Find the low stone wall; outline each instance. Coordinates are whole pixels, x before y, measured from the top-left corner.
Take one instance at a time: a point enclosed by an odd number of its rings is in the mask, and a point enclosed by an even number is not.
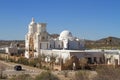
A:
[[[2,58],[7,59],[9,55],[5,53],[0,53],[0,58]]]
[[[7,60],[11,59],[17,61],[20,57],[15,56],[11,56],[8,54],[4,53],[0,53],[0,59]]]

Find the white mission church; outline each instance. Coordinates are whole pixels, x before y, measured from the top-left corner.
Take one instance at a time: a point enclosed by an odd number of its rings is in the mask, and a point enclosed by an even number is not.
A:
[[[81,57],[86,57],[84,58],[88,59],[88,63],[100,63],[113,64],[113,65],[115,64],[120,65],[120,58],[119,60],[120,55],[120,51],[118,50],[103,50],[105,51],[101,50],[84,50],[84,45],[85,43],[83,39],[79,39],[73,36],[71,32],[67,30],[65,30],[61,32],[59,37],[57,38],[52,38],[48,32],[47,33],[46,27],[46,23],[36,23],[33,18],[32,20],[28,26],[28,32],[25,36],[25,57],[28,58],[36,58],[40,55],[43,54],[47,56],[48,55],[53,55],[57,56],[56,58],[56,62],[59,62],[59,58],[62,58],[64,63],[66,59],[70,59],[72,57],[70,56],[75,56],[79,59],[83,58]],[[46,59],[47,62],[50,59]]]
[[[60,51],[65,50],[79,50],[84,49],[84,40],[81,40],[73,36],[71,32],[67,30],[65,30],[61,32],[59,37],[55,39],[55,38],[50,37],[50,34],[47,32],[46,27],[46,23],[36,23],[32,17],[32,20],[28,26],[28,32],[25,36],[25,56],[26,58],[37,57],[42,51],[42,50],[46,52],[48,49],[48,53],[51,49],[51,51],[56,50]]]

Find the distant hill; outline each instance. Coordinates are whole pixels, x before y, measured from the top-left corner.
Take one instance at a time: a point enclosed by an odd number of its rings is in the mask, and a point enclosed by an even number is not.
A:
[[[115,45],[116,45],[120,44],[120,38],[112,37],[106,37],[108,38],[104,38],[97,41],[97,42],[101,43],[105,42],[104,43]]]
[[[14,42],[15,44],[16,42],[19,47],[25,47],[25,40],[0,40],[0,47],[9,46],[10,46],[10,44]]]
[[[120,38],[112,37],[106,37],[108,38],[103,38],[99,40],[93,41],[88,40],[84,41],[87,43],[85,44],[87,48],[120,48]]]

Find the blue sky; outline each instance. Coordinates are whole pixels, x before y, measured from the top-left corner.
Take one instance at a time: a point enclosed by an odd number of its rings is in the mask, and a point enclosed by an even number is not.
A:
[[[43,22],[47,23],[47,31],[50,33],[59,33],[64,30],[68,30],[72,32],[73,35],[77,37],[82,38],[93,40],[95,40],[110,36],[119,37],[120,39],[120,0],[0,0],[0,39],[9,40],[23,40],[26,33],[27,33],[28,29],[28,25],[31,21],[31,18],[34,17],[36,22]]]

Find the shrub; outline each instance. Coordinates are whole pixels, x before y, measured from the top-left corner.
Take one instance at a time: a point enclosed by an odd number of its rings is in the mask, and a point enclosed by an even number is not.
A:
[[[8,76],[4,74],[3,71],[5,71],[5,66],[1,65],[0,65],[0,79],[6,79],[7,77]]]
[[[97,71],[98,75],[92,80],[120,80],[120,75],[119,77],[120,72],[120,68],[115,68],[112,66],[100,66],[102,67],[99,66],[96,71]]]
[[[36,66],[38,62],[38,61],[34,59],[30,59],[32,60],[29,60],[29,65],[33,67],[37,67]]]
[[[0,55],[0,60],[5,60],[5,58]]]
[[[46,71],[48,72],[42,72],[40,75],[36,76],[35,80],[59,80],[59,78],[58,77],[54,75],[50,72]]]
[[[68,77],[68,71],[64,71],[63,73],[64,77]]]
[[[84,69],[87,64],[87,59],[85,58],[81,58],[79,61],[79,62],[81,69]]]
[[[68,70],[72,70],[73,68],[73,63],[75,63],[75,69],[78,69],[79,67],[79,61],[77,57],[75,56],[71,56],[71,58],[70,59],[66,59],[65,63],[64,64],[64,68]]]
[[[79,71],[75,73],[75,76],[73,80],[89,80],[89,73],[86,71]]]
[[[68,60],[65,61],[64,66],[65,69],[69,69],[72,70],[73,62],[73,61],[68,59]]]
[[[21,57],[18,59],[18,63],[22,64],[27,65],[29,64],[28,59]]]
[[[15,61],[11,58],[9,58],[8,61],[13,62]]]
[[[11,78],[9,79],[12,80],[35,80],[28,74],[21,74],[23,75],[14,76]]]

